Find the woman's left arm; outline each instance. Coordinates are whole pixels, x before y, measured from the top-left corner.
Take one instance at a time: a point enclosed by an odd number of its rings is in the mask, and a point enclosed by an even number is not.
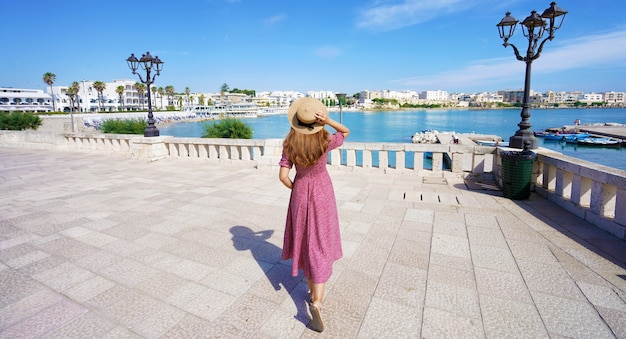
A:
[[[289,176],[290,168],[281,166],[279,172],[279,178],[280,180],[287,188],[292,189],[293,187],[293,183]]]

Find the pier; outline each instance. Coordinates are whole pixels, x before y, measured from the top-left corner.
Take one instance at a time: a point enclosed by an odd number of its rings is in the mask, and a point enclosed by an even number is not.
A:
[[[589,126],[571,126],[573,127],[581,132],[589,133],[593,135],[608,137],[614,138],[622,140],[622,144],[626,142],[626,126],[622,125],[618,126],[599,126],[591,125]]]

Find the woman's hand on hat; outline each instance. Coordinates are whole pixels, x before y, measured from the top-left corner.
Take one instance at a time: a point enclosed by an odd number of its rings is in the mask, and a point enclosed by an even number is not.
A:
[[[318,123],[325,124],[328,116],[323,112],[315,112],[314,117],[315,115],[316,120]]]

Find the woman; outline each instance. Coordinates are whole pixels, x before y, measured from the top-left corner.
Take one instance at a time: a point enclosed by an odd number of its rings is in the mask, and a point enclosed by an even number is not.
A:
[[[287,214],[282,259],[292,259],[292,276],[298,276],[298,269],[302,269],[310,290],[310,310],[312,319],[310,325],[313,330],[322,332],[324,327],[321,315],[321,307],[324,295],[325,284],[331,275],[333,262],[342,257],[342,252],[337,209],[333,187],[326,166],[328,152],[340,146],[351,131],[345,126],[329,118],[327,108],[318,100],[309,97],[296,100],[289,109],[288,116],[291,128],[283,143],[283,152],[280,164],[279,179],[288,188],[292,190]],[[290,169],[295,165],[296,173],[293,181],[289,178]],[[337,131],[331,135],[323,126],[327,124]]]

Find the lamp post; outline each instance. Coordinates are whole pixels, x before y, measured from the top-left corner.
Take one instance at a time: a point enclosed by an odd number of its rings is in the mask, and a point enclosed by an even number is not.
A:
[[[538,149],[538,140],[534,135],[530,129],[531,125],[530,120],[530,92],[531,66],[532,62],[540,56],[544,45],[548,40],[553,40],[555,31],[559,29],[567,12],[556,5],[556,2],[552,2],[549,8],[539,15],[533,10],[530,15],[520,23],[524,35],[528,40],[528,48],[525,56],[521,56],[517,47],[507,41],[513,36],[518,21],[507,12],[505,16],[497,25],[500,36],[504,40],[503,47],[512,46],[517,59],[526,63],[526,68],[524,92],[523,103],[521,114],[522,121],[518,124],[520,129],[510,138],[509,147],[522,149],[527,143],[530,149]],[[543,41],[539,42],[547,29],[549,34]],[[546,19],[550,25],[547,27]],[[560,21],[556,18],[560,17]]]
[[[127,60],[128,65],[133,74],[137,74],[141,82],[147,85],[148,105],[148,125],[144,131],[144,137],[156,137],[160,135],[158,130],[155,125],[155,121],[153,115],[150,94],[150,86],[155,80],[156,76],[160,75],[163,66],[163,62],[157,57],[159,56],[152,57],[148,51],[139,60],[132,54]],[[139,66],[146,71],[146,79],[142,78],[141,74],[136,73]],[[151,72],[154,68],[155,73],[151,76]]]
[[[73,109],[74,111],[74,101],[77,94],[77,93],[74,92],[74,89],[68,89],[68,90],[66,93],[66,94],[70,99],[70,109],[71,127],[71,131],[74,132]]]
[[[338,98],[340,111],[340,123],[342,123],[342,101],[345,100],[346,94],[344,93],[337,93],[336,96]]]

